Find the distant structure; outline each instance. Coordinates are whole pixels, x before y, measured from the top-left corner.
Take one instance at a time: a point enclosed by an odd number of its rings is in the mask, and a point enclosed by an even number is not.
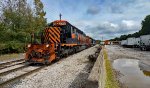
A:
[[[60,12],[59,18],[60,16],[60,20],[61,20],[61,16],[62,16]]]
[[[100,42],[102,43],[100,44],[105,45],[120,45],[120,41],[115,41],[105,40]]]

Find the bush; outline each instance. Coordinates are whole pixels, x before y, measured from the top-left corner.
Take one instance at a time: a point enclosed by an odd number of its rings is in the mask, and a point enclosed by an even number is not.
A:
[[[23,43],[18,43],[14,41],[11,41],[11,42],[4,44],[0,44],[0,53],[2,54],[15,53],[21,53],[25,51],[25,44]]]

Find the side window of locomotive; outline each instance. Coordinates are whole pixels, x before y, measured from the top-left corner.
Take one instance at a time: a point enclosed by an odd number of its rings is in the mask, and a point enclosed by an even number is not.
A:
[[[76,29],[74,27],[72,30],[72,33],[76,33]]]
[[[71,33],[73,33],[73,27],[71,25]]]
[[[66,25],[63,30],[64,30],[64,37],[69,38],[70,38],[71,34],[71,31],[69,25]]]
[[[68,34],[68,38],[71,38],[71,27],[72,26],[68,25],[68,31],[67,29],[68,33],[66,34]]]
[[[73,32],[76,33],[76,29],[75,28]]]

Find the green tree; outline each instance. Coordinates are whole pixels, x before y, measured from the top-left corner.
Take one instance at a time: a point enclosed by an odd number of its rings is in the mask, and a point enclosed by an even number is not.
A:
[[[142,22],[142,29],[138,32],[142,35],[150,34],[150,15],[146,16],[144,20]]]
[[[31,9],[31,6],[28,2],[27,4],[27,0],[1,0],[0,3],[0,38],[0,53],[1,51],[10,52],[20,52],[24,51],[20,48],[24,47],[25,43],[29,43],[30,41],[30,34],[33,32],[38,32],[45,27],[46,23],[46,19],[44,17],[46,13],[44,12],[43,7],[44,7],[41,1],[39,0],[35,0]],[[4,48],[1,48],[2,47]]]
[[[44,29],[42,28],[47,25],[44,24],[46,23],[46,19],[43,17],[46,15],[46,11],[45,13],[43,9],[44,8],[43,3],[39,0],[34,0],[35,10],[36,19],[35,17],[36,25],[35,26],[40,29]]]

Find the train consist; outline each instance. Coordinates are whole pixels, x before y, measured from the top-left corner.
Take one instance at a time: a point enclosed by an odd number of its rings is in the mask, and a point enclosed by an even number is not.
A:
[[[121,43],[122,46],[131,47],[137,47],[141,49],[142,50],[150,50],[150,35],[143,35],[139,37],[138,38],[132,37],[125,39],[127,40],[122,40]]]
[[[77,28],[69,23],[69,22],[59,19],[61,20],[58,20],[54,21],[47,26],[43,31],[42,33],[34,34],[32,36],[31,40],[31,44],[28,44],[28,50],[27,50],[25,58],[26,62],[31,63],[39,63],[48,64],[57,59],[59,59],[64,56],[75,53],[82,50],[94,45],[95,44],[95,40],[88,36],[82,31]]]

